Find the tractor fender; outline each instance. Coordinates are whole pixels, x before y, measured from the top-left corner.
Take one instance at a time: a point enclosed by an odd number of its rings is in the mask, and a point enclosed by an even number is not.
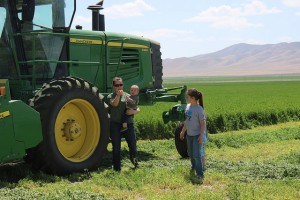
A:
[[[23,142],[24,144],[25,149],[31,148],[37,146],[42,140],[43,139],[42,134],[42,129],[40,119],[40,114],[35,110],[23,102],[18,100],[12,100],[9,104],[9,109],[13,118],[13,123],[15,138],[16,141]]]

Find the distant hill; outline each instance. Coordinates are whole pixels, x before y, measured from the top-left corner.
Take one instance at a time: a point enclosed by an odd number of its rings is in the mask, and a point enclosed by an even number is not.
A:
[[[300,42],[294,42],[290,43],[269,44],[261,45],[254,45],[242,43],[231,46],[217,52],[190,57],[184,57],[172,59],[164,59],[163,62],[164,70],[163,72],[165,77],[190,76],[209,76],[232,75],[260,75],[285,74],[300,73]]]

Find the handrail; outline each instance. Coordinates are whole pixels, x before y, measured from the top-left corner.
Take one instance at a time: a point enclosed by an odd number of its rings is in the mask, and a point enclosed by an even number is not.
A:
[[[36,57],[36,49],[37,51],[36,42],[36,38],[40,35],[59,36],[63,37],[64,39],[65,40],[72,37],[77,37],[89,39],[90,38],[95,39],[99,39],[103,40],[102,36],[97,37],[97,35],[85,35],[85,36],[78,34],[73,34],[63,33],[44,31],[34,31],[30,32],[25,32],[12,34],[12,37],[18,37],[31,36],[29,40],[31,43],[32,48],[31,49],[31,54],[30,54],[32,59],[25,61],[18,61],[17,57],[14,55],[16,59],[14,59],[18,62],[15,63],[18,65],[17,70],[18,75],[20,79],[25,78],[32,78],[33,87],[35,88],[36,72],[36,64],[39,63],[50,63],[69,64],[73,64],[92,65],[99,65],[101,64],[100,60],[99,62],[91,61],[71,61],[51,60],[35,59]],[[32,64],[32,70],[31,74],[22,74],[21,67],[19,66],[23,64]]]
[[[123,38],[121,39],[113,39],[107,40],[106,45],[107,45],[107,47],[109,42],[120,41],[121,43],[121,45],[119,57],[119,62],[118,60],[116,71],[114,77],[118,76],[117,75],[118,70],[121,62],[123,50],[124,41],[130,39],[128,38]],[[114,63],[107,62],[109,61],[108,54],[109,56],[109,48],[106,48],[107,52],[106,53],[106,61],[107,65],[117,65]],[[108,75],[108,71],[106,71],[106,82],[107,84]]]

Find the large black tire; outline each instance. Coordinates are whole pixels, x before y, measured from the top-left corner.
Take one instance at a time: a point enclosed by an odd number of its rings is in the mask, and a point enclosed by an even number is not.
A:
[[[176,127],[174,132],[175,138],[175,145],[178,152],[183,158],[185,158],[189,157],[188,155],[187,148],[186,133],[185,134],[184,140],[181,140],[180,137],[180,133],[183,127],[183,123],[179,123],[177,127]]]
[[[162,76],[163,78],[163,68],[161,56],[160,46],[159,44],[151,43],[152,53],[152,66],[154,81],[154,89],[162,89],[162,85],[163,81]]]
[[[83,171],[85,169],[96,169],[101,163],[101,161],[107,151],[107,146],[109,138],[109,121],[108,114],[103,101],[103,97],[99,92],[98,88],[94,86],[90,83],[79,78],[68,77],[52,81],[41,88],[30,102],[30,105],[40,113],[43,135],[43,141],[36,147],[27,151],[27,160],[36,168],[44,171],[47,173],[62,175]]]

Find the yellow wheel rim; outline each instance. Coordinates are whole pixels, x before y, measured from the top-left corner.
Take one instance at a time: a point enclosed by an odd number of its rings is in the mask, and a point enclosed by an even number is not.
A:
[[[93,153],[97,147],[100,136],[100,123],[98,115],[96,111],[92,105],[88,101],[81,99],[73,99],[64,105],[59,112],[55,124],[55,138],[57,146],[61,154],[67,159],[73,162],[81,162],[89,158]]]

